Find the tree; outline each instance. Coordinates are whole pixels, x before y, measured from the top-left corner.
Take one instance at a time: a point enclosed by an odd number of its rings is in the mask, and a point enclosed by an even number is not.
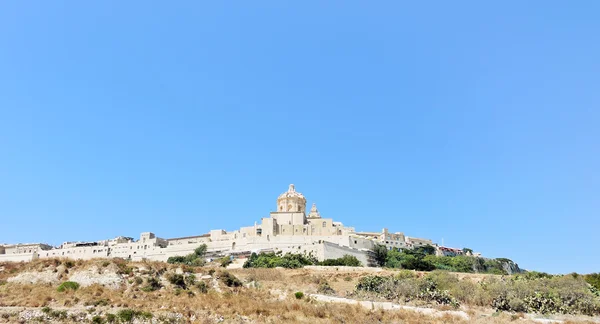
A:
[[[175,256],[167,258],[167,263],[175,264],[180,263],[192,266],[200,266],[204,265],[204,257],[207,250],[207,244],[202,244],[191,253],[185,256]]]
[[[204,257],[206,253],[207,249],[207,245],[205,244],[203,244],[194,250],[194,254],[199,257]]]
[[[387,247],[384,245],[379,244],[375,244],[373,251],[375,254],[375,260],[378,266],[383,267],[386,263],[388,251]]]
[[[469,248],[465,248],[467,247],[463,248],[463,252],[467,255],[471,255],[473,254],[473,250]]]
[[[423,246],[413,249],[416,251],[422,253],[426,255],[434,255],[436,251],[435,247],[432,246],[428,244],[428,245]]]

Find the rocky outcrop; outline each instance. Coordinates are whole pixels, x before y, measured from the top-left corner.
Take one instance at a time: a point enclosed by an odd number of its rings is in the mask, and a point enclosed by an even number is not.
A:
[[[101,269],[96,266],[93,266],[88,269],[74,272],[69,278],[69,280],[79,283],[83,287],[89,286],[94,284],[98,284],[112,289],[118,289],[124,281],[123,277],[110,268],[105,268]]]
[[[502,265],[502,267],[507,274],[509,275],[526,272],[525,271],[519,268],[518,264],[510,260],[506,259],[497,259]]]

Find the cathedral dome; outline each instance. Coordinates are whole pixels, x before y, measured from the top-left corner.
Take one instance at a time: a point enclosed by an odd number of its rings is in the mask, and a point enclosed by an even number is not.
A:
[[[300,193],[296,191],[294,185],[290,184],[288,190],[280,195],[277,200],[277,204],[278,206],[277,211],[282,212],[305,212],[306,204],[306,200],[304,196]]]
[[[279,199],[296,197],[297,198],[305,199],[305,198],[302,193],[300,193],[295,190],[295,186],[292,184],[290,184],[289,187],[288,191],[285,192],[281,194],[278,198]]]

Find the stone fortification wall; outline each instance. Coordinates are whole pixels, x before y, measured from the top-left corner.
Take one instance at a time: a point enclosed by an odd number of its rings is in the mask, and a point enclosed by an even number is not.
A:
[[[335,259],[343,257],[345,255],[350,255],[355,257],[361,262],[363,266],[373,266],[373,259],[369,250],[360,250],[334,244],[328,242],[324,242],[321,244],[322,248],[322,254],[318,256],[320,261],[328,259]]]
[[[108,247],[99,245],[97,246],[88,246],[76,247],[39,251],[39,258],[62,258],[81,259],[104,258],[108,258]]]
[[[10,254],[0,254],[0,262],[26,262],[34,260],[38,258],[37,253],[12,253]]]
[[[287,236],[282,236],[268,237],[263,236],[261,237],[250,237],[227,240],[215,241],[206,243],[208,252],[220,252],[224,254],[239,252],[259,252],[262,250],[280,250],[285,253],[289,252],[298,253],[312,253],[318,258],[324,254],[321,251],[323,242],[328,242],[335,245],[343,245],[348,246],[349,240],[348,236]],[[173,256],[183,256],[192,253],[200,244],[188,244],[170,245],[165,248],[154,248],[143,251],[144,253],[132,255],[132,260],[140,260],[144,258],[151,260],[164,261]]]

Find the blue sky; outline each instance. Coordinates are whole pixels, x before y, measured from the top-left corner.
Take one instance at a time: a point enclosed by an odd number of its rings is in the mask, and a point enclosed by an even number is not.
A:
[[[252,224],[275,209],[275,198],[292,183],[326,216],[362,230],[380,231],[383,227],[458,247],[469,247],[491,257],[509,257],[525,268],[557,273],[600,271],[598,244],[600,221],[600,26],[598,1],[439,2],[413,4],[397,2],[304,1],[296,4],[278,1],[236,3],[184,1],[171,2],[127,1],[78,2],[14,1],[0,4],[0,242],[46,242],[57,245],[64,241],[105,239],[119,235],[138,237],[141,231],[152,231],[163,238],[200,234],[216,228],[231,230]]]

